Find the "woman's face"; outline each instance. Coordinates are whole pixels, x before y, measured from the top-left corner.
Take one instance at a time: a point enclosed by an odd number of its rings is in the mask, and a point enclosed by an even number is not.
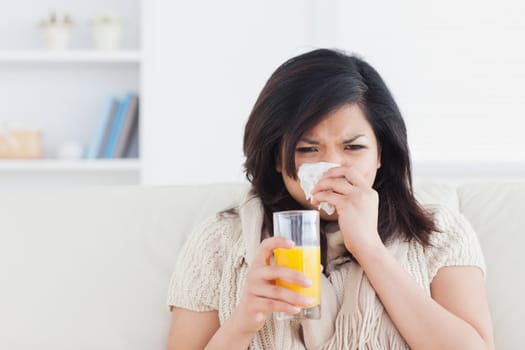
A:
[[[373,185],[377,170],[380,166],[379,146],[372,128],[358,104],[348,104],[333,112],[302,136],[295,149],[295,165],[297,170],[303,163],[326,162],[337,163],[343,166],[351,166],[359,171],[366,180],[370,187]],[[300,186],[300,181],[287,176],[284,171],[284,156],[281,163],[277,165],[277,169],[282,175],[285,186],[292,197],[304,207],[310,209],[315,209],[306,198],[304,193]],[[330,216],[321,210],[321,218],[332,221],[337,220],[337,212]]]

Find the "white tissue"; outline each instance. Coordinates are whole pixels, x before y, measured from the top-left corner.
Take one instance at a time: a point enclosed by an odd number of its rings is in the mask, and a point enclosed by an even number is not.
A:
[[[316,184],[327,170],[334,167],[341,166],[335,163],[321,162],[316,163],[303,163],[299,168],[298,172],[298,176],[300,180],[300,184],[308,200],[311,200],[312,196],[311,192]],[[333,206],[325,202],[321,202],[318,208],[324,210],[328,215],[332,215],[336,209]]]

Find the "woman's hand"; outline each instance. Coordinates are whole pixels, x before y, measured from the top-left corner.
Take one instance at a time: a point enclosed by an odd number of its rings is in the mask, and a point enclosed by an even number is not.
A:
[[[234,323],[239,331],[243,333],[255,333],[263,326],[268,316],[274,312],[284,312],[293,314],[297,313],[301,310],[299,306],[304,307],[309,306],[312,302],[300,294],[275,284],[275,280],[279,279],[291,283],[306,287],[311,286],[311,281],[308,280],[305,275],[292,269],[274,265],[270,265],[270,258],[275,248],[292,248],[294,243],[282,237],[271,237],[262,241],[258,249],[256,256],[249,269],[247,274],[242,297],[240,302],[232,316]]]
[[[378,233],[377,225],[378,223],[378,212],[379,198],[377,192],[368,184],[364,178],[355,168],[349,167],[335,167],[326,171],[312,191],[313,198],[312,204],[317,206],[322,202],[326,202],[332,205],[336,208],[338,215],[338,220],[346,248],[357,258],[360,254],[365,253],[382,243]]]

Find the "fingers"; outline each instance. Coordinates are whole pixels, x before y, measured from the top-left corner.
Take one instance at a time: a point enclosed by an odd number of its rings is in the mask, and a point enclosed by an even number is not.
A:
[[[288,249],[294,246],[293,242],[282,237],[271,237],[262,241],[259,247],[251,267],[246,277],[246,282],[242,300],[240,306],[240,312],[244,319],[251,325],[256,324],[250,329],[259,329],[264,322],[268,314],[275,312],[283,312],[293,314],[300,312],[302,307],[310,307],[314,301],[298,292],[276,284],[275,281],[278,280],[291,284],[306,288],[311,286],[312,282],[302,273],[296,270],[276,265],[269,265],[269,260],[275,249],[280,248]]]
[[[250,332],[255,332],[262,327],[268,315],[274,312],[283,312],[291,314],[295,314],[301,311],[301,307],[310,306],[313,302],[299,293],[290,289],[275,284],[275,280],[279,280],[304,287],[311,287],[311,282],[301,272],[285,267],[274,265],[269,265],[269,260],[275,249],[280,248],[288,249],[294,246],[293,242],[282,237],[271,237],[262,241],[247,274],[242,298],[236,312],[237,317],[241,320],[238,324],[242,325],[241,328]]]
[[[313,193],[312,202],[311,200],[312,205],[316,206],[323,202],[326,202],[338,208],[344,203],[344,195],[338,193],[327,191],[321,191],[314,194]]]
[[[298,271],[288,268],[275,265],[271,266],[266,266],[253,271],[252,276],[253,278],[258,280],[260,279],[273,282],[278,279],[292,284],[296,284],[303,287],[311,287],[311,282],[305,275]]]
[[[276,285],[267,284],[258,286],[251,291],[256,296],[281,302],[295,306],[304,307],[308,307],[312,305],[313,301],[312,299],[302,295],[298,293],[283,287]]]
[[[359,188],[350,184],[346,185],[344,183],[346,180],[339,178],[333,179],[332,177],[327,179],[323,179],[319,181],[319,187],[313,188],[311,204],[316,206],[323,202],[326,202],[336,207],[338,212],[349,205],[357,205],[354,203],[363,203],[368,202],[377,205],[378,199],[378,193],[372,188],[368,186],[363,188]]]
[[[348,182],[354,186],[367,188],[370,187],[365,179],[360,172],[350,166],[345,167],[338,167],[332,168],[326,171],[323,175],[321,179],[328,178],[332,178],[330,177],[336,178],[340,177],[345,178]]]
[[[275,284],[276,280],[306,288],[311,286],[312,282],[302,273],[296,270],[276,265],[263,265],[262,261],[272,254],[270,252],[277,248],[289,248],[294,245],[281,237],[274,237],[266,239],[262,242],[259,248],[256,260],[260,265],[253,267],[247,277],[246,284],[247,292],[253,302],[256,297],[259,303],[263,303],[259,311],[268,312],[274,312],[279,311],[293,313],[298,312],[295,307],[306,307],[311,305],[313,301],[297,292]]]
[[[252,306],[255,310],[266,314],[273,312],[283,312],[293,314],[295,314],[301,311],[300,307],[287,303],[282,301],[260,297],[255,299]]]
[[[314,205],[318,205],[323,202],[326,202],[338,207],[344,203],[344,196],[359,192],[359,188],[370,188],[370,187],[364,178],[355,168],[349,167],[335,167],[326,171],[312,190],[312,199],[311,203]]]
[[[264,239],[261,243],[257,251],[257,253],[254,259],[253,265],[269,265],[269,260],[272,255],[274,250],[278,248],[292,248],[294,245],[294,241],[288,240],[283,237],[269,237],[271,238]]]
[[[323,178],[316,184],[312,190],[312,195],[315,196],[317,192],[324,191],[330,191],[345,195],[345,194],[349,194],[353,191],[353,187],[345,178],[339,177],[337,178],[331,177],[327,178]]]

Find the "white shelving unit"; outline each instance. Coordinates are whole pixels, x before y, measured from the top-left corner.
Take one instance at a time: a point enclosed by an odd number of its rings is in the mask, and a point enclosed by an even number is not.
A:
[[[141,164],[138,159],[116,159],[84,160],[71,160],[44,159],[40,160],[2,160],[0,163],[0,172],[62,172],[64,171],[71,172],[136,172],[140,171]]]
[[[32,50],[7,50],[5,51],[0,51],[0,63],[69,63],[141,63],[141,55],[140,51],[134,50],[111,52],[103,52],[91,50],[72,50],[53,52],[54,51]]]
[[[56,158],[61,144],[76,142],[86,149],[102,112],[104,103],[108,96],[122,97],[127,92],[133,91],[142,96],[141,75],[143,56],[140,48],[141,24],[141,0],[85,0],[74,2],[63,0],[46,0],[28,5],[24,1],[12,3],[6,10],[5,16],[10,18],[11,27],[9,31],[13,35],[0,37],[0,74],[3,78],[0,82],[0,122],[19,124],[40,129],[43,137],[43,158],[36,160],[12,160],[0,159],[0,191],[19,191],[94,186],[139,184],[142,170],[141,159],[126,159],[64,160]],[[114,51],[94,50],[89,23],[97,13],[112,10],[124,20],[124,34],[122,48]],[[72,16],[74,24],[70,48],[63,50],[48,50],[42,47],[42,38],[36,25],[40,19],[46,17],[52,9]],[[139,134],[142,115],[139,111]]]

